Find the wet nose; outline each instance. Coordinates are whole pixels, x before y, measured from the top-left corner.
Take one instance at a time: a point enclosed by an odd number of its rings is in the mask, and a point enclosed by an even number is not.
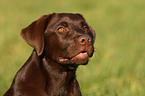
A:
[[[91,43],[91,37],[86,35],[84,36],[80,36],[78,39],[79,44],[82,45],[90,45]]]

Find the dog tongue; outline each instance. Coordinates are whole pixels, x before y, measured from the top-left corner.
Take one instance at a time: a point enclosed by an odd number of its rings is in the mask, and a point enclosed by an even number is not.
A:
[[[72,61],[74,59],[87,59],[88,57],[88,56],[87,52],[83,53],[80,53],[73,58],[72,57]]]

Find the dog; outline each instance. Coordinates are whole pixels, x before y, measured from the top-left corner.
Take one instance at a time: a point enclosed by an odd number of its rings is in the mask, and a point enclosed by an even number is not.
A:
[[[69,13],[53,13],[51,14],[42,16],[27,27],[23,29],[22,28],[21,35],[23,38],[28,44],[34,48],[34,49],[30,57],[17,73],[12,83],[10,88],[8,90],[4,95],[5,96],[81,96],[81,93],[79,85],[76,78],[76,70],[79,65],[86,65],[88,62],[89,58],[93,56],[94,50],[94,46],[93,46],[95,39],[95,32],[93,28],[86,22],[84,18],[81,14]]]

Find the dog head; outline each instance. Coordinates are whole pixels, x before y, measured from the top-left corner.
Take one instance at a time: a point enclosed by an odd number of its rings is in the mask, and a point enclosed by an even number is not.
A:
[[[41,57],[42,53],[48,58],[59,63],[59,64],[75,66],[82,64],[87,64],[88,61],[90,57],[92,57],[94,50],[93,44],[95,39],[95,32],[88,24],[85,20],[82,15],[78,14],[66,13],[55,13],[48,15],[44,15],[37,20],[35,21],[27,27],[23,29],[22,30],[21,35],[27,43],[33,47],[36,51],[39,57],[40,55]]]

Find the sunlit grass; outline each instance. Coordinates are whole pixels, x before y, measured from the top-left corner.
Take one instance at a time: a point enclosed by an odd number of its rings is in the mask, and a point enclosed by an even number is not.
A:
[[[17,0],[4,0],[0,2],[0,63],[0,96],[8,89],[12,81],[17,70],[21,67],[28,58],[32,51],[32,48],[25,43],[20,36],[21,29],[25,27],[32,22],[44,14],[48,14],[54,12],[72,12],[79,13],[83,14],[86,19],[90,25],[94,28],[97,34],[96,38],[95,47],[95,52],[93,57],[87,66],[80,66],[77,71],[77,77],[79,81],[83,96],[145,96],[145,43],[144,45],[145,39],[145,1],[141,0],[94,0],[90,1],[82,0],[74,0],[70,1],[68,0],[64,0],[58,1],[54,0],[50,2],[49,0],[43,0],[38,1],[34,0],[23,1]]]

